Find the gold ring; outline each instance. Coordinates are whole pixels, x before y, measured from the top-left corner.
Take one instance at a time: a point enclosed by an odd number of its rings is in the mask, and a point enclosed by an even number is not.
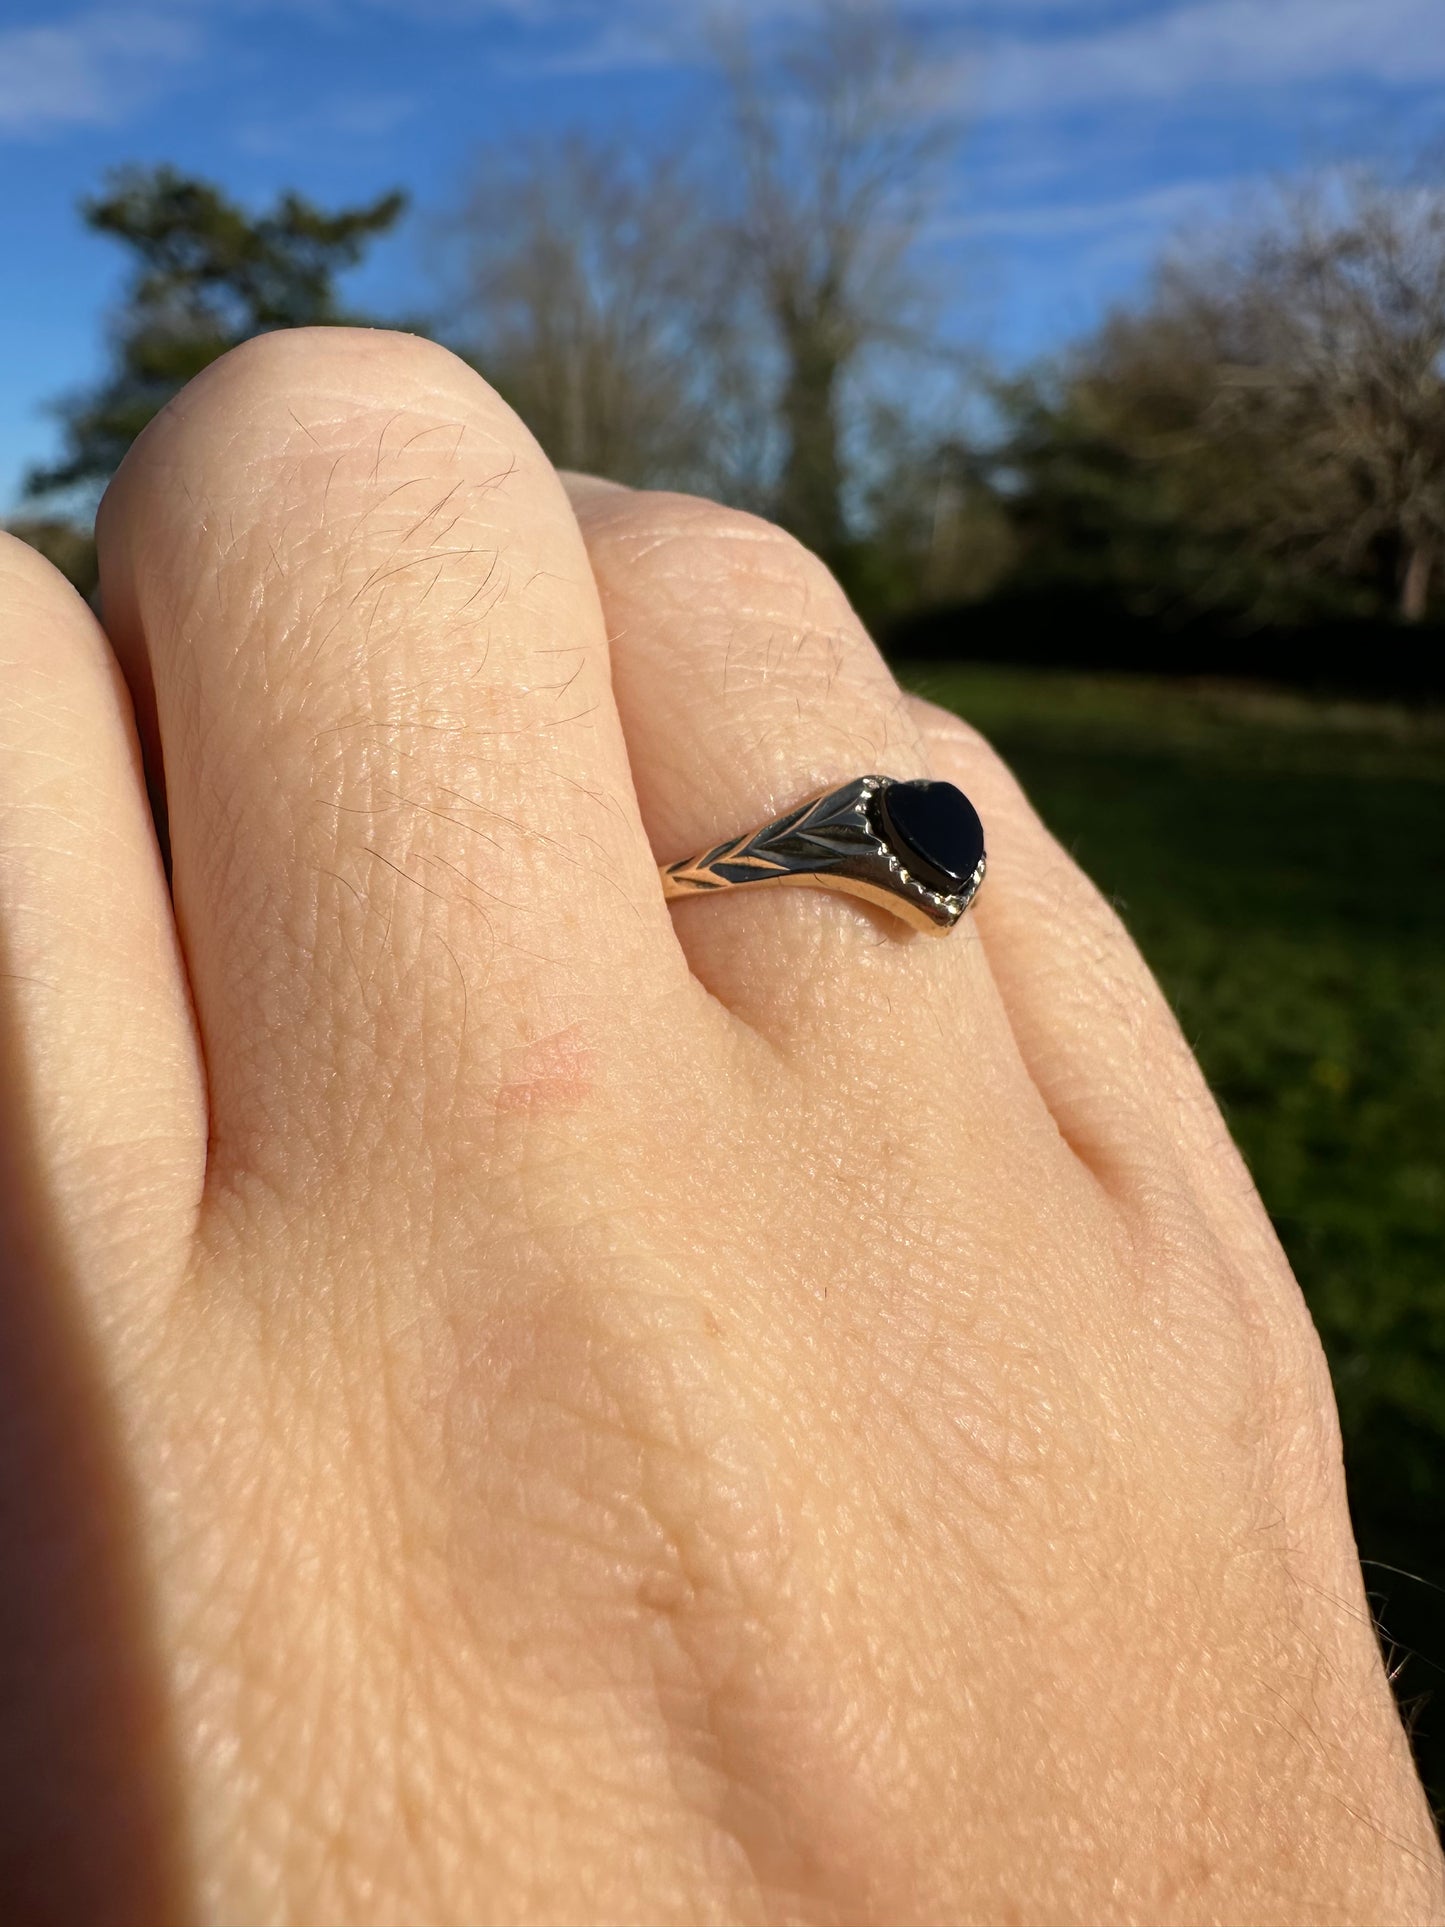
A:
[[[986,867],[983,826],[970,800],[952,784],[935,781],[900,781],[868,774],[816,794],[758,828],[688,859],[659,867],[666,898],[674,899],[731,889],[791,885],[840,891],[876,904],[922,932],[943,936],[960,920],[982,884]]]

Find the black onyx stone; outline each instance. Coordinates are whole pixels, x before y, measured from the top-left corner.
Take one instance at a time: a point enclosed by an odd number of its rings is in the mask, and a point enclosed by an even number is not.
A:
[[[879,794],[883,828],[904,866],[929,888],[944,894],[956,894],[969,882],[984,856],[984,836],[980,818],[968,798],[954,785],[941,781],[919,780],[888,783]]]

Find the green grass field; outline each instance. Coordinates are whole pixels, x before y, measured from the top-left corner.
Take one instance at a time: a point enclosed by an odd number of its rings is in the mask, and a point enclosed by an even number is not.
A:
[[[1212,1083],[1292,1259],[1326,1344],[1340,1402],[1357,1533],[1383,1630],[1405,1657],[1399,1683],[1437,1806],[1445,1790],[1445,798],[1445,717],[1225,688],[980,668],[925,669],[904,678],[983,728],[1011,763],[1052,828],[1117,905],[1167,991]]]

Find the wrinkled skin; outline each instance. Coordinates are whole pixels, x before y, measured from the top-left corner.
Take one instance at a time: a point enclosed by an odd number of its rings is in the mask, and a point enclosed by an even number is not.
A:
[[[207,371],[143,435],[106,498],[99,525],[106,630],[28,549],[0,549],[0,1328],[5,1736],[0,1761],[6,1919],[94,1922],[1417,1922],[1442,1918],[1440,1862],[1371,1628],[1346,1510],[1331,1389],[1298,1290],[1192,1058],[1126,934],[977,735],[899,690],[824,568],[772,527],[705,503],[559,477],[496,394],[443,350],[401,337],[327,330],[253,342]],[[973,914],[941,943],[838,895],[791,889],[664,905],[655,868],[863,770],[957,780],[986,820],[991,871]],[[137,729],[168,821],[171,891],[147,799]]]

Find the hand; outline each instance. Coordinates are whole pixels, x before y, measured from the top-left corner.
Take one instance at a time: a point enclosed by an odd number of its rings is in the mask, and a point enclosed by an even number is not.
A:
[[[1330,1386],[1296,1286],[1195,1066],[1127,936],[976,735],[900,692],[825,570],[774,528],[695,500],[562,482],[501,400],[443,350],[403,338],[328,330],[260,339],[212,367],[142,436],[105,501],[99,527],[107,637],[55,574],[13,542],[0,555],[0,1237],[4,1246],[5,1872],[11,1921],[1424,1921],[1442,1914],[1441,1864],[1372,1633],[1346,1512]],[[991,866],[975,912],[932,942],[843,896],[795,889],[664,905],[655,866],[752,826],[823,784],[869,771],[956,780],[984,815]],[[115,648],[169,814],[171,907]]]

